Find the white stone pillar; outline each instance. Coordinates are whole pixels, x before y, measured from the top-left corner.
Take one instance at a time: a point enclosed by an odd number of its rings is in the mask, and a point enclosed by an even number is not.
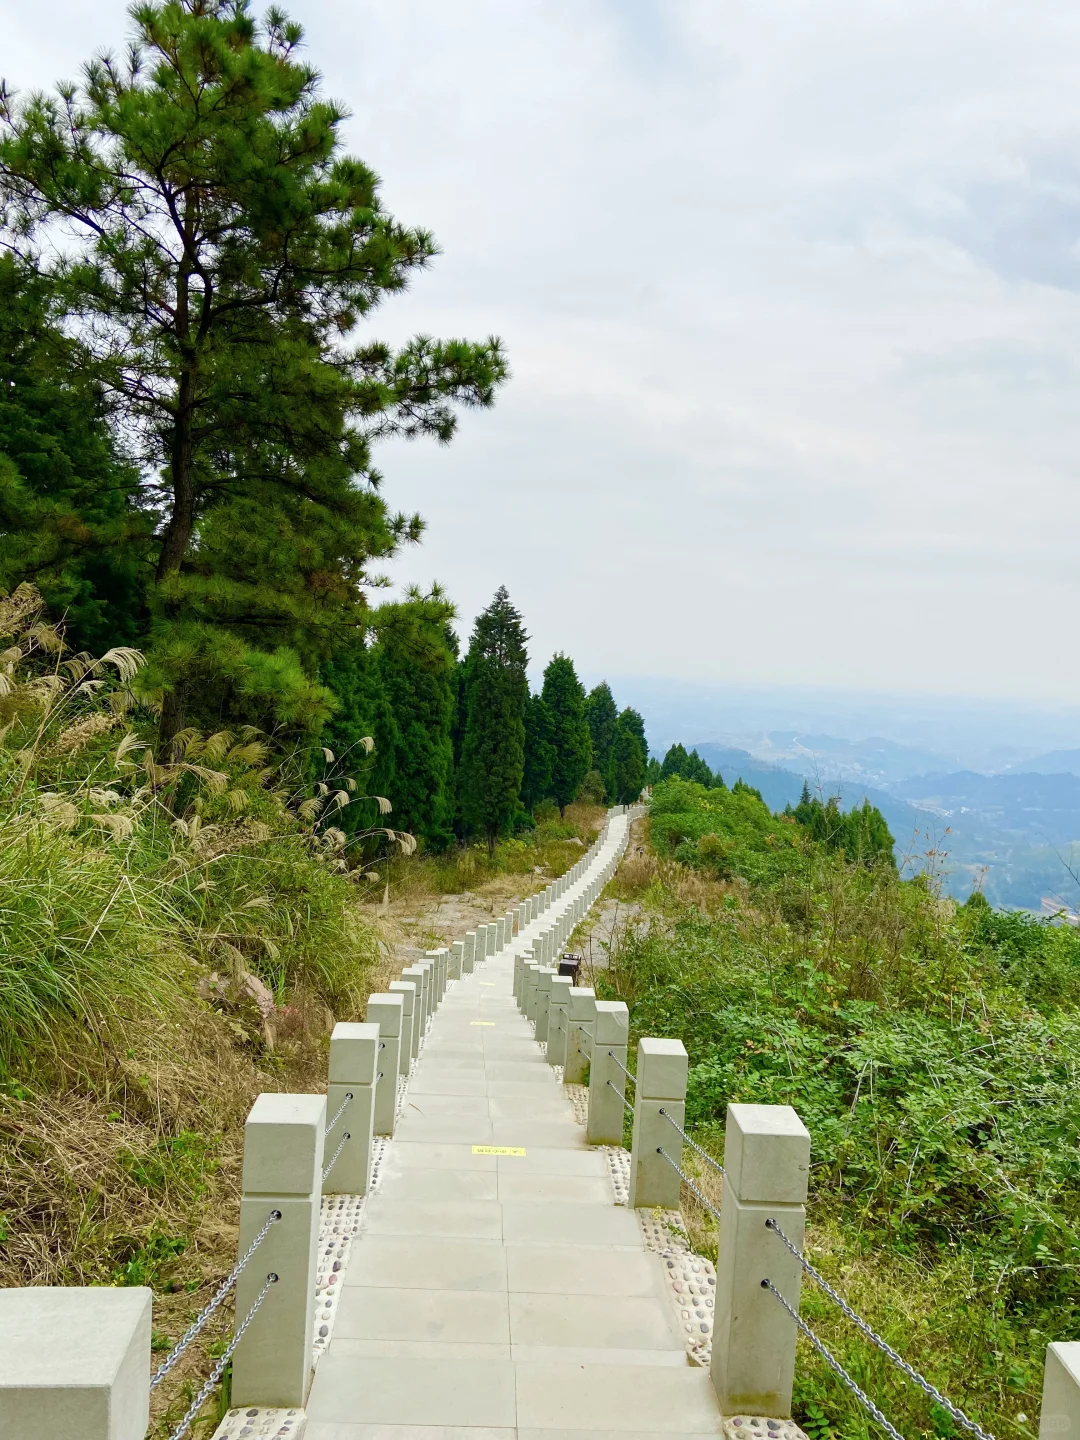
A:
[[[462,965],[462,974],[466,975],[472,973],[474,966],[474,959],[476,951],[477,934],[475,930],[466,932],[464,939],[464,947]]]
[[[248,1313],[271,1273],[278,1277],[233,1355],[232,1400],[233,1406],[303,1407],[311,1379],[317,1251],[326,1117],[326,1096],[265,1093],[256,1098],[245,1127],[238,1253],[245,1254],[273,1211],[281,1214],[236,1282],[235,1311],[239,1324]]]
[[[685,1129],[685,1100],[689,1059],[682,1042],[676,1039],[641,1038],[638,1044],[637,1057],[629,1203],[631,1207],[661,1207],[678,1211],[680,1207],[680,1178],[661,1153],[661,1149],[681,1166],[682,1139],[665,1115]]]
[[[499,948],[497,930],[497,924],[493,922],[489,922],[487,926],[485,956],[489,958],[496,954]]]
[[[621,1144],[623,1132],[625,1076],[616,1059],[625,1067],[628,1041],[628,1007],[622,1001],[596,1001],[590,1073],[587,1137],[590,1143]]]
[[[415,1038],[417,986],[415,980],[404,980],[392,981],[388,987],[389,993],[401,995],[403,1000],[402,1031],[399,1049],[399,1076],[407,1077],[410,1073]]]
[[[583,1083],[589,1060],[592,1033],[595,1020],[595,994],[591,987],[570,987],[569,991],[567,1049],[564,1065],[564,1084],[579,1084]]]
[[[463,940],[454,940],[450,947],[449,978],[457,981],[462,977],[463,971],[465,945]]]
[[[380,1030],[380,1048],[375,1093],[374,1134],[392,1136],[395,1128],[398,1080],[404,1001],[400,993],[381,992],[368,997],[366,1016],[369,1023],[378,1023]]]
[[[327,1099],[327,1124],[337,1115],[343,1104],[345,1108],[324,1142],[324,1148],[331,1157],[342,1143],[342,1148],[323,1186],[323,1194],[366,1194],[370,1181],[374,1112],[375,1077],[378,1073],[380,1036],[378,1024],[338,1022],[332,1032],[329,1057]]]
[[[541,967],[537,974],[535,1011],[534,1018],[535,1038],[540,1043],[546,1043],[548,1031],[548,1016],[551,981],[557,972],[551,967]]]
[[[421,972],[423,984],[423,1023],[422,1038],[426,1037],[435,1009],[435,979],[433,962],[426,957],[418,962]]]
[[[719,1230],[715,1316],[711,1373],[722,1413],[784,1418],[790,1415],[797,1328],[775,1297],[761,1285],[768,1278],[798,1313],[802,1272],[796,1260],[765,1224],[771,1217],[799,1249],[803,1247],[811,1136],[790,1106],[731,1104],[727,1110],[724,1162],[726,1172]]]
[[[524,973],[524,1010],[525,1018],[531,1023],[535,1022],[537,987],[539,973],[542,967],[534,964],[530,964],[525,967]]]
[[[415,988],[412,1016],[411,1039],[411,1060],[417,1060],[423,1033],[423,972],[418,963],[402,969],[402,980],[413,984]]]
[[[513,988],[512,992],[515,999],[520,1000],[521,992],[523,969],[526,958],[524,951],[519,951],[514,958],[513,981]]]
[[[569,991],[572,985],[571,976],[552,975],[549,992],[546,1055],[547,1062],[553,1066],[562,1066],[565,1061],[568,1021]]]
[[[152,1290],[145,1287],[14,1287],[0,1290],[0,1436],[12,1440],[143,1440],[149,1421],[149,1399]]]
[[[1039,1440],[1077,1440],[1080,1435],[1080,1342],[1054,1342],[1049,1345],[1046,1353],[1039,1432]]]

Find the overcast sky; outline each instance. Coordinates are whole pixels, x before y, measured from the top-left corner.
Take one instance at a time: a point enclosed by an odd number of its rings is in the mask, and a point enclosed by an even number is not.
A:
[[[1080,569],[1080,7],[1065,0],[742,0],[302,0],[288,8],[307,27],[310,56],[352,111],[348,144],[382,174],[384,203],[402,220],[432,228],[445,252],[429,273],[375,316],[373,332],[398,340],[412,331],[505,339],[515,376],[491,413],[465,415],[452,447],[392,446],[380,456],[389,500],[427,516],[426,540],[393,569],[396,579],[444,583],[468,624],[502,582],[525,614],[537,660],[565,648],[586,672],[1080,701],[1076,638]],[[19,88],[73,75],[88,51],[125,37],[124,7],[113,0],[4,0],[2,71]]]

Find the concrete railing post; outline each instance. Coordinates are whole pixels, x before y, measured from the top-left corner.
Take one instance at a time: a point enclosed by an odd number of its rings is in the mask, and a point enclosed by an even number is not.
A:
[[[772,1218],[798,1249],[803,1247],[811,1136],[790,1106],[734,1104],[728,1106],[725,1139],[725,1176],[718,1247],[715,1315],[711,1374],[723,1414],[787,1418],[790,1413],[797,1330],[789,1315],[761,1283],[767,1278],[798,1313],[802,1272],[796,1260],[765,1223]]]
[[[628,1008],[622,1001],[596,1001],[590,1072],[587,1135],[589,1143],[621,1144],[623,1131],[625,1076],[617,1061],[626,1064],[629,1021]]]
[[[420,1043],[423,1037],[423,971],[418,964],[403,968],[401,973],[403,981],[412,983],[415,988],[412,1015],[411,1044],[411,1059],[416,1060],[419,1053]]]
[[[278,1277],[233,1356],[232,1399],[233,1406],[300,1407],[305,1403],[312,1373],[312,1341],[315,1307],[316,1265],[327,1105],[325,1096],[265,1093],[256,1098],[245,1127],[238,1252],[244,1255],[273,1211],[281,1214],[236,1282],[235,1308],[238,1321],[247,1315],[271,1273]]]
[[[1039,1428],[1039,1440],[1077,1440],[1080,1435],[1080,1342],[1054,1342],[1047,1347]]]
[[[569,987],[567,1048],[564,1063],[564,1084],[582,1084],[590,1062],[590,1050],[595,1017],[595,994],[591,987]]]
[[[0,1435],[10,1440],[143,1440],[149,1421],[151,1317],[152,1291],[144,1287],[121,1288],[14,1287],[0,1290]]]
[[[403,1000],[402,1027],[399,1050],[399,1075],[407,1077],[411,1070],[416,1019],[415,1011],[417,991],[416,981],[403,979],[389,983],[388,990],[390,994],[400,994]]]
[[[473,968],[476,943],[476,931],[467,931],[463,940],[464,947],[462,965],[462,975],[472,973]]]
[[[552,975],[549,994],[546,1058],[551,1066],[562,1066],[565,1062],[568,1022],[569,993],[572,983],[571,976]]]
[[[462,977],[465,945],[463,940],[454,940],[450,947],[449,978],[457,981]]]
[[[366,1194],[370,1181],[374,1112],[375,1078],[378,1072],[380,1035],[378,1024],[338,1022],[332,1032],[329,1057],[327,1099],[327,1123],[344,1108],[324,1145],[333,1154],[341,1143],[342,1148],[323,1187],[323,1194]]]
[[[490,958],[497,952],[498,948],[497,923],[489,922],[486,928],[486,937],[485,958]]]
[[[512,992],[515,999],[520,1001],[523,973],[523,969],[526,959],[525,951],[519,951],[514,958],[513,981]]]
[[[682,1042],[676,1039],[641,1038],[638,1043],[629,1196],[630,1207],[660,1207],[679,1210],[681,1181],[659,1150],[663,1150],[681,1165],[682,1140],[666,1116],[685,1129],[685,1100],[688,1070],[688,1056]]]
[[[534,1020],[535,1037],[538,1043],[546,1043],[548,1032],[548,1017],[551,983],[552,979],[557,972],[549,966],[539,968],[536,984],[536,998]]]
[[[380,1047],[375,1087],[374,1134],[392,1136],[395,1126],[404,998],[400,993],[372,993],[367,1002],[367,1022],[380,1025]]]

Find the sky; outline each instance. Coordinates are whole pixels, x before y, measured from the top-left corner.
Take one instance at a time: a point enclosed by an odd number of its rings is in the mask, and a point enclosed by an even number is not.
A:
[[[458,606],[463,634],[501,583],[525,615],[535,661],[565,650],[584,672],[723,686],[781,686],[1080,704],[1076,643],[1080,563],[1080,6],[1060,0],[456,0],[293,0],[329,92],[350,108],[346,142],[381,174],[383,204],[401,220],[433,230],[444,252],[428,273],[375,314],[369,332],[397,342],[414,333],[503,338],[514,374],[492,411],[465,413],[452,445],[391,443],[378,458],[391,504],[427,517],[426,539],[390,568],[395,584],[441,582]],[[94,48],[123,43],[123,4],[4,0],[2,74],[21,89],[71,76]]]

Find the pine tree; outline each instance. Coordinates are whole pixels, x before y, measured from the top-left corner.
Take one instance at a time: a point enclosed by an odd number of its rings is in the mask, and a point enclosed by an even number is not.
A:
[[[572,659],[560,653],[550,661],[544,673],[542,697],[551,715],[554,758],[552,777],[552,795],[562,814],[566,806],[574,800],[591,763],[591,740],[585,710],[585,693],[577,677]]]
[[[10,591],[25,580],[37,586],[54,616],[63,617],[66,640],[72,648],[99,654],[116,644],[138,645],[145,636],[145,590],[151,571],[153,517],[141,503],[139,471],[122,453],[110,427],[106,396],[88,371],[81,345],[64,331],[54,313],[53,288],[46,278],[9,254],[0,256],[0,589]]]
[[[247,0],[163,0],[134,7],[135,38],[126,65],[103,55],[86,66],[83,85],[0,105],[0,206],[18,245],[47,269],[83,345],[93,377],[110,393],[127,433],[139,439],[145,473],[161,477],[150,497],[160,516],[151,593],[156,622],[146,682],[162,692],[161,744],[165,747],[191,710],[227,717],[232,703],[262,723],[318,726],[327,716],[331,696],[314,678],[319,664],[363,623],[368,566],[420,534],[420,520],[391,513],[379,492],[370,449],[376,436],[427,434],[446,441],[454,429],[453,403],[487,405],[507,371],[498,344],[417,339],[395,352],[384,344],[344,340],[385,295],[400,290],[436,253],[430,234],[399,225],[380,208],[375,175],[359,160],[341,152],[342,110],[321,96],[319,72],[299,59],[302,29],[272,7],[258,23]],[[62,248],[50,243],[60,226],[67,232]]]
[[[632,710],[626,709],[618,716],[614,730],[611,755],[611,769],[613,784],[612,799],[619,804],[631,804],[637,799],[645,783],[646,775],[647,754],[642,734],[643,726],[639,729],[640,716]]]
[[[465,833],[485,835],[491,852],[498,834],[510,826],[517,810],[524,772],[525,716],[529,698],[527,678],[527,638],[519,612],[511,604],[506,587],[500,587],[489,607],[477,618],[466,659],[465,713],[458,784],[458,801]]]
[[[553,719],[546,703],[541,695],[531,695],[526,712],[525,735],[524,773],[521,796],[523,805],[531,811],[541,802],[551,797],[555,756],[553,737]]]
[[[606,681],[593,688],[586,698],[585,709],[592,745],[592,766],[603,777],[609,800],[614,798],[615,788],[612,777],[612,746],[618,714],[610,688]]]

